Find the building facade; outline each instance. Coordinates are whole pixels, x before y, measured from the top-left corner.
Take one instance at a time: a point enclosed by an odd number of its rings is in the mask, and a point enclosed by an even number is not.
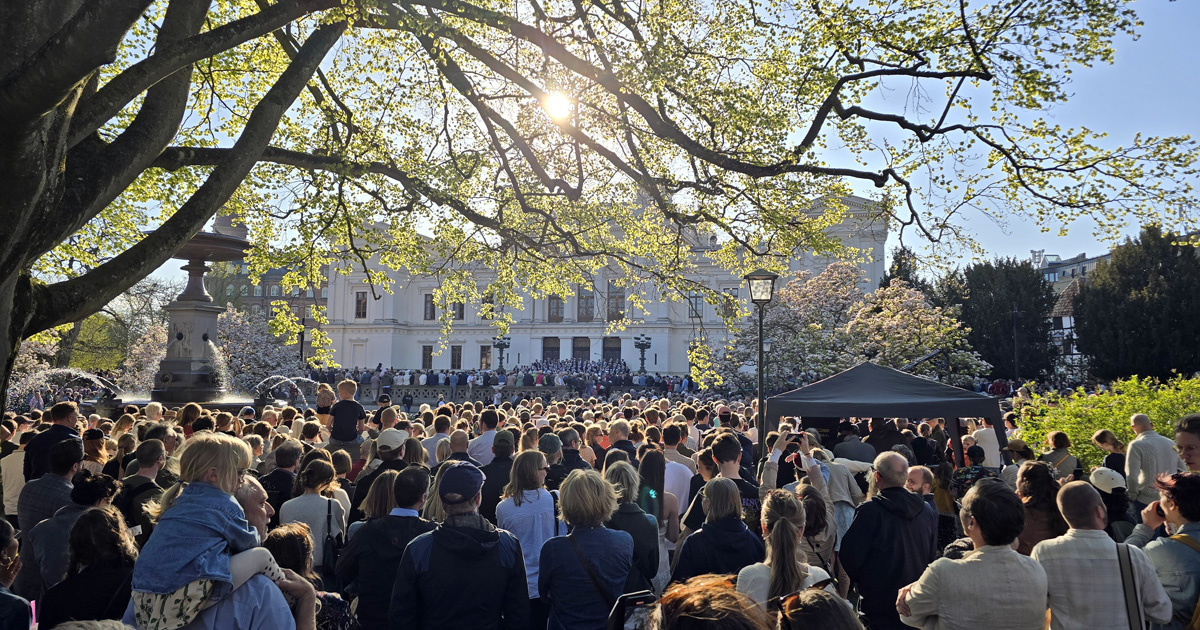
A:
[[[537,298],[522,295],[522,308],[514,312],[502,366],[508,368],[544,359],[624,360],[634,371],[640,367],[641,351],[633,345],[634,336],[649,336],[651,347],[644,352],[646,372],[677,375],[689,371],[688,350],[698,339],[717,347],[728,336],[718,312],[699,295],[688,295],[684,301],[650,299],[645,306],[647,312],[629,312],[630,321],[624,330],[607,333],[608,322],[621,319],[629,307],[627,295],[600,276],[592,286],[577,286],[573,296]],[[450,337],[442,341],[439,312],[433,296],[438,280],[390,270],[393,294],[374,290],[364,283],[365,275],[359,268],[348,275],[331,273],[327,304],[330,323],[326,326],[337,362],[346,367],[390,367],[398,369],[500,369],[500,350],[494,345],[495,327],[479,314],[480,304],[454,304]],[[847,200],[847,218],[831,230],[846,245],[863,253],[864,291],[874,290],[885,272],[884,259],[888,225],[869,200],[853,197]],[[745,280],[710,264],[700,254],[719,245],[714,238],[703,235],[689,239],[699,262],[692,279],[746,303]],[[789,270],[819,273],[835,259],[805,256],[793,260]],[[480,286],[488,284],[494,272],[481,268],[475,275]]]

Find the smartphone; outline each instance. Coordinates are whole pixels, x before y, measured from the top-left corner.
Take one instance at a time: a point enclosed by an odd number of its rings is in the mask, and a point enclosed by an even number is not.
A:
[[[1166,518],[1164,517],[1166,517],[1165,513],[1160,504],[1156,504],[1155,507],[1156,514],[1160,517]]]
[[[653,627],[653,614],[656,607],[656,597],[651,591],[645,590],[639,592],[624,594],[619,597],[614,606],[607,621],[606,630],[648,630]]]

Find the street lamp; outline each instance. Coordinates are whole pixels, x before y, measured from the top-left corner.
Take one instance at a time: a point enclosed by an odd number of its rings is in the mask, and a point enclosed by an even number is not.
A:
[[[652,343],[650,337],[646,335],[639,335],[634,337],[634,345],[640,352],[640,365],[639,374],[645,374],[646,370],[645,369],[646,351],[651,348]]]
[[[498,336],[494,338],[494,347],[496,347],[498,351],[498,371],[502,372],[504,365],[504,353],[511,345],[511,339],[507,336]]]
[[[770,362],[770,356],[772,348],[772,341],[769,339],[764,339],[762,343],[764,351],[764,357],[763,370],[765,375],[764,378],[767,391],[774,391],[771,387],[769,370]]]
[[[779,275],[762,269],[758,269],[744,276],[749,288],[750,301],[758,307],[758,355],[757,370],[758,392],[758,427],[759,457],[765,456],[766,452],[765,444],[767,429],[765,412],[764,371],[765,352],[764,341],[764,306],[772,301],[775,281]]]

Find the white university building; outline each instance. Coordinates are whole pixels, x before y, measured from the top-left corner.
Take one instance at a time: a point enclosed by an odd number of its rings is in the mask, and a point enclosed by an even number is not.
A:
[[[329,273],[327,327],[337,362],[346,367],[392,367],[398,369],[498,369],[499,356],[493,340],[497,330],[478,314],[479,305],[456,305],[452,330],[442,351],[441,328],[432,293],[439,284],[435,278],[388,270],[394,293],[380,292],[380,299],[374,299],[360,269],[348,275]],[[512,313],[514,321],[507,335],[511,343],[504,356],[505,369],[543,359],[624,359],[631,369],[638,370],[640,354],[632,339],[640,334],[651,338],[651,347],[645,352],[647,372],[678,375],[689,371],[688,348],[703,330],[712,345],[723,343],[727,334],[716,307],[696,297],[683,302],[648,300],[645,315],[636,309],[624,331],[607,332],[609,317],[617,319],[628,306],[623,299],[605,300],[606,279],[599,276],[592,287],[581,287],[574,296],[533,299],[522,295],[522,309]],[[865,291],[875,290],[883,276],[887,223],[865,198],[849,197],[845,221],[830,229],[845,245],[861,252]],[[692,279],[747,302],[745,280],[711,264],[702,255]],[[833,259],[805,255],[791,261],[790,270],[820,273]],[[716,246],[709,236],[693,238],[693,251],[699,253]],[[481,268],[476,279],[481,287],[490,282],[490,271]]]

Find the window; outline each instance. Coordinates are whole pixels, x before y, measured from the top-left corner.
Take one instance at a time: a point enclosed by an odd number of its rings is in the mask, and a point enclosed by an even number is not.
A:
[[[625,293],[610,280],[606,298],[606,312],[608,321],[618,321],[624,318],[624,311]]]
[[[251,304],[251,312],[254,314],[258,314],[260,313],[262,309],[261,305],[257,304],[253,304],[252,306]]]
[[[247,296],[248,294],[248,286],[246,285],[241,285],[239,289],[239,292],[240,296]]]
[[[698,319],[702,319],[704,312],[704,301],[702,293],[695,290],[687,291],[688,313],[689,318]]]
[[[429,345],[422,346],[422,353],[421,364],[423,370],[430,370],[433,366],[433,346]]]
[[[458,345],[453,345],[451,348],[451,369],[456,370],[462,370],[462,346]]]
[[[453,303],[451,306],[452,316],[454,320],[464,320],[464,304],[460,302],[458,303]]]
[[[603,341],[603,359],[606,361],[619,361],[621,358],[622,342],[619,337],[606,337]]]
[[[306,292],[306,297],[310,298],[314,298],[314,293],[313,288],[309,287]]]
[[[428,321],[436,319],[436,307],[435,307],[432,294],[424,294],[424,320]]]
[[[1086,276],[1087,272],[1087,267],[1088,266],[1084,265],[1081,268],[1081,274],[1082,276]]]
[[[556,361],[560,359],[560,339],[557,337],[544,337],[542,345],[542,359],[548,361]]]
[[[365,319],[367,316],[367,293],[364,291],[355,292],[355,319]]]
[[[1060,316],[1053,316],[1053,329],[1058,330],[1063,329],[1063,318]]]
[[[320,297],[323,299],[327,299],[328,295],[328,288],[322,288],[320,293]]]
[[[261,285],[255,285],[253,291],[253,295],[256,297],[261,297],[263,294],[263,290]]]
[[[735,287],[723,289],[723,293],[731,302],[722,305],[721,311],[723,316],[727,317],[731,317],[736,314],[738,306],[739,288]]]
[[[233,296],[234,292],[234,286],[232,285],[227,285],[225,289],[225,292],[226,296]]]
[[[480,315],[483,320],[490,320],[494,318],[495,310],[494,299],[492,295],[488,294],[481,299],[481,306]]]
[[[561,297],[557,296],[549,296],[547,306],[547,321],[551,323],[558,323],[563,322],[564,318],[565,305]]]
[[[270,289],[270,296],[275,297],[279,296],[279,286],[277,285],[272,285]]]
[[[590,350],[590,339],[587,337],[573,337],[572,352],[572,359],[590,360],[591,351]]]
[[[492,353],[491,355],[492,347],[489,345],[480,346],[480,358],[479,369],[484,370],[490,370],[492,366]]]
[[[581,287],[578,292],[577,321],[585,323],[593,322],[595,317],[595,295],[592,290]]]

